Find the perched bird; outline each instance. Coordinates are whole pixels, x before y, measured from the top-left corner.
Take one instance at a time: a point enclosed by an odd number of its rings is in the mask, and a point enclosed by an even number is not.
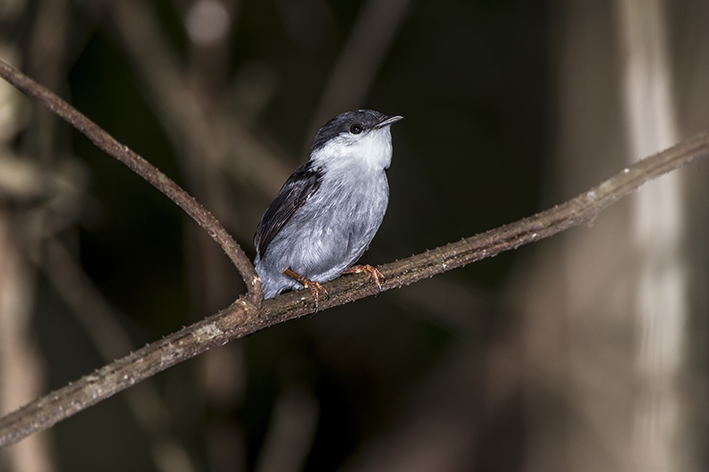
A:
[[[311,290],[317,307],[320,292],[328,294],[320,284],[336,278],[344,272],[366,272],[380,289],[381,272],[370,266],[352,266],[368,248],[382,221],[388,205],[389,189],[385,170],[389,167],[392,156],[390,125],[403,118],[395,115],[388,116],[373,110],[358,110],[340,114],[325,124],[318,132],[311,146],[310,159],[292,174],[263,215],[257,227],[254,239],[256,250],[255,268],[263,283],[265,298],[272,298],[287,289],[298,289],[304,286]]]

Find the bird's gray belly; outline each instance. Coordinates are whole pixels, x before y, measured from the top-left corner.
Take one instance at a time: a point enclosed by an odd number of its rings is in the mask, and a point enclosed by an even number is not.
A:
[[[288,268],[313,281],[324,282],[334,279],[359,259],[370,243],[382,221],[388,203],[388,187],[385,180],[384,185],[372,186],[368,189],[359,189],[345,194],[336,192],[326,193],[337,196],[326,201],[318,195],[327,194],[321,191],[304,205],[279,233],[270,244],[265,259],[269,260],[270,270],[279,273]],[[283,284],[288,284],[280,290],[294,287],[291,281],[283,280]]]

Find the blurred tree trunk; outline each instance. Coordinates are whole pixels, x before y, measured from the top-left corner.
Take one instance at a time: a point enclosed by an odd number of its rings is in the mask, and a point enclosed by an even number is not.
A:
[[[21,108],[26,104],[9,84],[1,83],[0,88],[0,106],[5,112],[0,127],[0,167],[3,177],[0,186],[0,415],[4,415],[37,398],[46,388],[46,374],[43,360],[32,325],[32,314],[35,302],[36,271],[24,257],[29,241],[36,242],[36,236],[28,223],[30,211],[16,208],[25,200],[34,198],[39,183],[36,166],[18,158],[8,145],[21,125]],[[36,472],[49,472],[54,470],[51,443],[52,432],[33,437],[0,455],[0,470]],[[7,55],[15,56],[16,50],[5,45],[0,45]]]
[[[643,188],[634,198],[617,204],[595,222],[592,230],[573,230],[550,244],[540,244],[532,271],[517,286],[526,322],[525,346],[529,371],[525,376],[529,435],[525,471],[569,470],[573,471],[616,470],[669,471],[703,469],[701,458],[688,440],[699,433],[688,420],[701,405],[680,399],[697,397],[697,384],[686,381],[695,344],[706,344],[702,336],[688,336],[688,326],[707,315],[706,290],[706,242],[707,168],[678,171]],[[554,160],[548,171],[549,201],[557,202],[574,195],[620,167],[661,150],[697,132],[707,121],[707,95],[705,91],[685,98],[679,93],[706,82],[709,56],[705,53],[709,39],[702,25],[707,6],[697,1],[676,2],[623,0],[592,2],[569,1],[552,5],[556,29],[552,38],[556,103],[553,132]]]
[[[34,304],[36,272],[19,255],[23,253],[17,247],[16,235],[18,231],[15,214],[3,205],[0,208],[0,415],[5,415],[39,396],[45,389],[45,374],[42,357],[31,327],[31,315]],[[47,472],[54,470],[50,444],[51,432],[29,438],[0,456],[0,469],[10,471]]]

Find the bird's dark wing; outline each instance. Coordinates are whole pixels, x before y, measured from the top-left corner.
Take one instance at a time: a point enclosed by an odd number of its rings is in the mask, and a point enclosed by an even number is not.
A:
[[[254,243],[258,254],[263,257],[268,246],[278,233],[305,203],[320,187],[323,173],[321,168],[314,168],[309,160],[295,171],[282,187],[275,199],[264,213],[257,227],[254,239]]]

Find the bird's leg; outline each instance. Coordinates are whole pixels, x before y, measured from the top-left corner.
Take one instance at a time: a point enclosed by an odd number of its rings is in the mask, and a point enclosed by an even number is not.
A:
[[[363,272],[367,274],[370,281],[373,280],[377,286],[380,295],[381,291],[381,283],[384,279],[383,274],[376,268],[368,264],[364,265],[357,265],[350,267],[342,272],[347,274],[354,273],[361,273]]]
[[[286,268],[282,273],[294,279],[310,290],[314,300],[316,312],[317,312],[320,293],[321,292],[328,298],[330,297],[327,291],[319,282],[313,281],[307,278],[302,276],[294,271],[290,268]]]

